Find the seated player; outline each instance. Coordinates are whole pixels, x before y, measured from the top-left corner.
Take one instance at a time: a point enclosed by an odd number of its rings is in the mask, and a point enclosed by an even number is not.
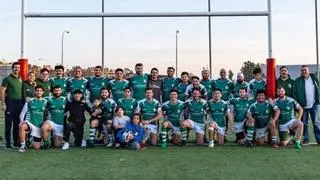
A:
[[[295,137],[293,140],[295,148],[300,149],[302,148],[300,141],[303,131],[303,122],[300,120],[302,116],[303,112],[303,108],[293,99],[285,95],[285,90],[283,87],[279,87],[277,91],[278,93],[278,97],[274,102],[276,106],[280,109],[279,126],[279,130],[280,144],[284,146],[288,145],[289,139],[290,139],[288,135],[290,130],[291,131],[295,132]],[[295,109],[298,112],[295,118]]]
[[[251,147],[252,145],[252,140],[255,129],[255,137],[257,141],[258,144],[260,145],[264,144],[266,135],[268,131],[270,131],[272,136],[272,147],[274,148],[278,148],[277,142],[276,129],[276,121],[278,120],[280,112],[279,108],[276,106],[274,106],[267,101],[266,100],[265,95],[265,91],[263,90],[258,90],[257,93],[256,102],[250,105],[247,115],[248,120],[247,125],[248,126],[247,131],[247,146]]]
[[[123,129],[124,127],[125,129],[126,124],[130,122],[130,118],[129,117],[124,115],[124,111],[122,107],[118,106],[119,107],[116,107],[115,111],[115,115],[113,119],[113,128],[115,132],[114,131],[115,136],[115,140],[116,142],[115,147],[118,148],[120,147],[119,139],[117,137],[117,132]]]
[[[144,133],[143,143],[146,143],[150,138],[151,142],[151,145],[156,145],[157,143],[157,134],[158,128],[157,124],[162,115],[161,109],[159,101],[153,98],[153,91],[151,88],[147,88],[145,93],[146,95],[145,96],[146,98],[140,101],[139,102],[137,107],[136,112],[137,113],[141,114],[142,118],[142,123],[145,129],[145,135]]]
[[[19,152],[26,152],[27,149],[25,140],[26,138],[26,134],[29,133],[32,137],[33,141],[32,143],[33,147],[37,150],[39,150],[41,145],[41,126],[45,117],[45,108],[47,105],[47,100],[44,99],[43,96],[45,90],[42,86],[38,85],[35,88],[35,96],[34,98],[30,98],[28,102],[26,102],[20,114],[19,136],[21,144],[21,146],[19,150]]]
[[[132,120],[133,121],[129,123],[128,122],[126,126],[117,132],[117,137],[121,143],[125,143],[128,148],[138,150],[143,150],[144,148],[142,141],[144,135],[144,131],[143,126],[142,128],[140,124],[141,122],[141,118],[139,114],[134,114]]]
[[[69,149],[69,143],[70,133],[73,132],[75,138],[74,143],[76,147],[86,147],[86,141],[83,140],[84,126],[84,125],[86,121],[85,114],[86,110],[91,116],[91,110],[84,98],[83,95],[82,91],[78,89],[77,89],[73,91],[73,94],[71,102],[68,102],[65,109],[65,113],[69,113],[69,116],[64,127],[64,133],[65,135],[64,140],[65,142],[62,148],[64,150]]]
[[[168,130],[171,130],[173,134],[173,144],[177,144],[176,145],[180,144],[181,139],[180,132],[181,121],[183,116],[184,107],[184,103],[182,101],[178,100],[178,91],[173,89],[169,91],[169,94],[170,100],[164,103],[162,107],[162,111],[164,116],[164,121],[162,124],[161,134],[161,138],[162,142],[161,143],[161,147],[163,148],[167,147],[167,136]]]
[[[226,128],[225,120],[226,116],[227,116],[231,123],[233,118],[227,103],[221,99],[222,97],[222,91],[219,89],[215,89],[213,92],[213,96],[212,100],[209,101],[207,107],[212,120],[209,125],[208,132],[210,140],[209,141],[209,147],[212,148],[214,147],[214,134],[215,130],[217,132],[218,142],[219,146],[224,144]]]
[[[42,127],[43,137],[44,147],[45,149],[49,147],[49,142],[48,140],[49,132],[53,132],[53,138],[54,140],[52,146],[55,147],[60,147],[62,143],[63,139],[63,132],[64,128],[63,126],[65,117],[65,109],[67,101],[67,98],[62,96],[62,90],[61,86],[57,85],[52,88],[52,90],[53,96],[47,98],[48,103],[47,104],[47,109],[48,113],[47,120],[43,123]]]
[[[245,87],[241,87],[237,93],[239,96],[238,98],[234,98],[229,101],[229,104],[233,107],[234,121],[233,127],[233,131],[236,135],[236,141],[237,143],[242,145],[245,144],[246,140],[245,127],[247,122],[246,117],[247,112],[250,105],[252,101],[248,100],[247,92],[247,88]]]
[[[96,130],[100,130],[102,125],[102,108],[100,104],[101,102],[99,98],[100,97],[96,97],[93,102],[93,106],[91,108],[91,112],[92,112],[90,120],[90,124],[89,135],[88,147],[93,147],[95,142]]]
[[[192,91],[192,97],[185,102],[185,112],[184,112],[187,117],[187,119],[182,122],[180,131],[181,129],[182,142],[181,146],[185,146],[187,142],[187,129],[190,129],[195,131],[196,135],[196,143],[197,145],[201,145],[203,144],[205,127],[205,120],[204,122],[205,117],[205,113],[207,101],[203,99],[201,99],[201,93],[199,88],[193,88]]]

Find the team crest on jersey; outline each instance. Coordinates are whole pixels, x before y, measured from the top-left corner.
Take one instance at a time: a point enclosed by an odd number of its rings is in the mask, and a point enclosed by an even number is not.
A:
[[[223,109],[225,108],[221,108],[221,111],[225,110]]]
[[[81,88],[84,88],[84,85],[81,85]]]
[[[270,110],[266,109],[266,113],[269,113],[269,111]]]
[[[225,89],[229,89],[229,87],[227,86],[225,86]]]
[[[290,109],[289,105],[288,107],[286,107],[287,110],[291,110]]]
[[[250,106],[248,105],[250,104],[246,103],[246,107]]]

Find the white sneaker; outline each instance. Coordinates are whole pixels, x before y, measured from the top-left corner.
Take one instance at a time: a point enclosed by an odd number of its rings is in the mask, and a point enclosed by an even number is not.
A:
[[[209,146],[207,147],[212,148],[214,147],[214,142],[209,142]]]
[[[62,150],[66,150],[69,149],[69,143],[64,143],[62,147]]]
[[[107,145],[105,146],[109,148],[113,146],[113,143],[111,142],[107,144]]]
[[[87,146],[86,143],[87,145],[86,140],[82,140],[81,147],[86,147]]]
[[[24,153],[26,152],[26,147],[20,147],[19,152]]]
[[[119,148],[120,147],[120,143],[116,143],[115,146],[115,148]]]

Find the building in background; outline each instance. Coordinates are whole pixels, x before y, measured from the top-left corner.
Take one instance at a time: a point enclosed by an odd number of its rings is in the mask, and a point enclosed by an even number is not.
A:
[[[300,71],[300,67],[303,65],[284,65],[289,68],[288,69],[290,76],[293,79],[295,79],[300,76],[301,72]],[[316,75],[317,69],[317,65],[315,64],[306,64],[310,69],[310,73],[315,73]],[[279,73],[280,67],[284,66],[282,65],[277,65],[276,68],[276,72],[277,78],[278,78],[280,74]],[[266,70],[266,65],[264,64],[262,64],[261,67],[265,75],[266,73],[267,75]]]

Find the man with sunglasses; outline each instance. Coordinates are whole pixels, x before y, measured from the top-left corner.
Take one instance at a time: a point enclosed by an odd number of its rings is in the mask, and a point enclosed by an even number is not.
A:
[[[291,97],[291,98],[293,97],[294,81],[294,80],[290,78],[289,72],[287,67],[286,66],[282,66],[281,68],[280,66],[280,77],[277,79],[276,83],[277,89],[281,87],[285,90],[286,94],[287,97]]]
[[[310,114],[313,125],[315,138],[318,144],[320,144],[320,107],[319,102],[320,104],[319,89],[319,81],[316,76],[315,74],[310,73],[309,68],[307,65],[302,65],[300,69],[301,71],[301,76],[296,79],[295,82],[294,94],[294,98],[303,108],[303,114],[301,120],[303,121],[304,125],[304,130],[303,135],[304,137],[303,144],[308,146],[309,142],[308,124],[309,114]]]

